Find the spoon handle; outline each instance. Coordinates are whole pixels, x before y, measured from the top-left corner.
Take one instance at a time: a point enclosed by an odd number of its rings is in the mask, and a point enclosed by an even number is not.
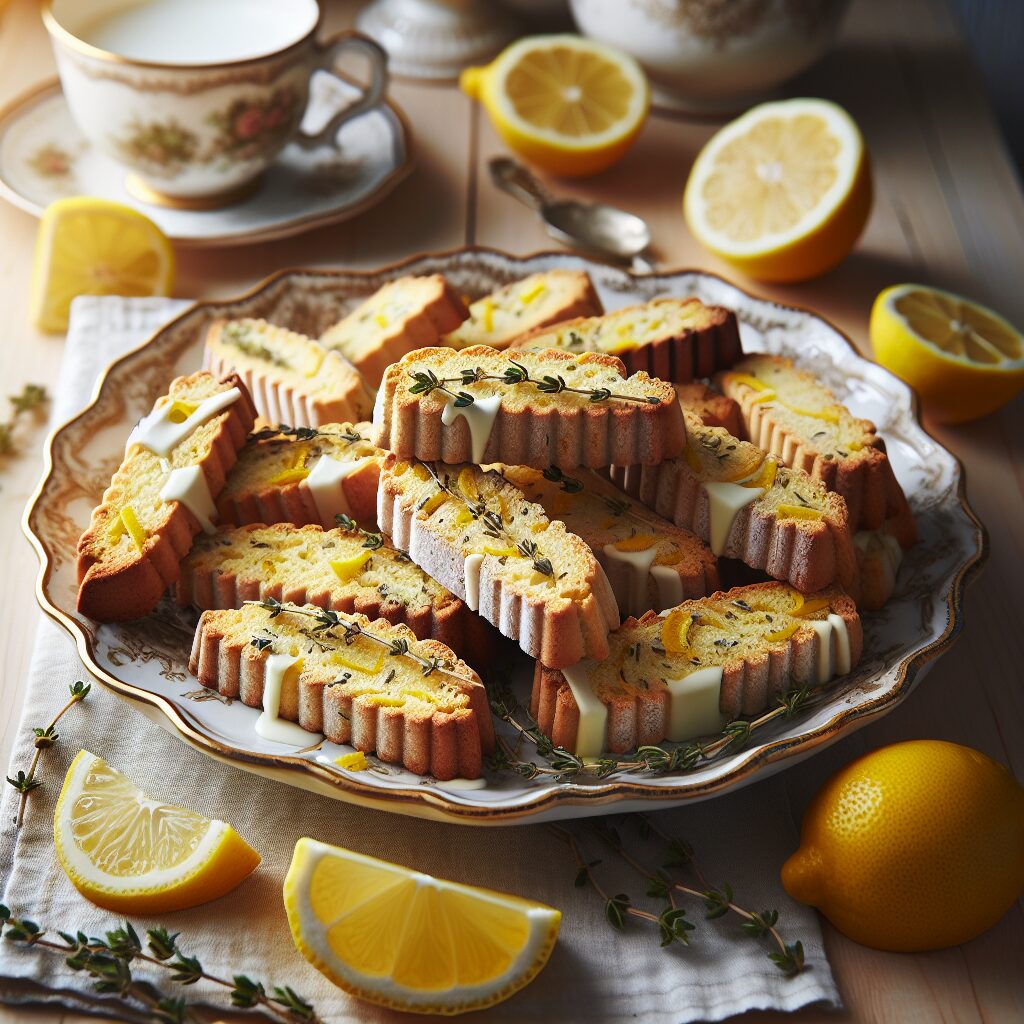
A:
[[[507,157],[496,157],[490,161],[489,166],[492,179],[497,186],[534,210],[540,210],[550,199],[542,186],[524,166]]]

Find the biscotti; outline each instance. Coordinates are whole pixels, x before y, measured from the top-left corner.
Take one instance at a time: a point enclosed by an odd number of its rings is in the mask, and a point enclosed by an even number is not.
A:
[[[325,347],[340,353],[353,363],[372,388],[377,388],[387,366],[417,348],[440,344],[443,337],[457,328],[469,315],[466,304],[440,274],[419,277],[406,276],[386,284],[348,315],[324,332],[320,340]]]
[[[611,652],[602,662],[586,661],[558,672],[537,663],[530,709],[542,732],[556,745],[584,758],[608,751],[618,755],[642,745],[685,740],[718,732],[730,720],[763,712],[792,686],[816,686],[850,672],[860,659],[863,639],[861,625],[853,601],[837,587],[805,597],[783,584],[770,583],[738,588],[682,605],[660,616],[653,613],[626,621],[611,637]]]
[[[215,500],[255,420],[255,411],[245,385],[235,376],[219,380],[204,371],[173,380],[167,395],[158,399],[152,411],[138,423],[128,440],[124,460],[114,475],[78,544],[77,572],[80,585],[77,604],[79,612],[102,623],[143,617],[154,609],[167,587],[178,579],[180,561],[188,552],[194,535],[202,529],[214,530]]]
[[[676,385],[676,391],[682,408],[695,413],[706,426],[721,427],[734,436],[741,437],[746,432],[739,404],[734,399],[713,390],[701,382],[695,381],[688,384]]]
[[[602,565],[612,587],[621,614],[639,616],[650,610],[672,607],[685,599],[705,596],[720,588],[716,558],[704,542],[647,509],[592,470],[578,470],[571,476],[553,467],[542,472],[528,467],[495,466],[503,477],[523,492],[528,501],[541,505],[549,519],[563,521],[567,529],[584,540]]]
[[[272,599],[302,605],[308,604],[408,625],[419,639],[437,639],[462,656],[468,656],[487,627],[455,596],[430,577],[383,536],[354,527],[325,530],[314,524],[301,527],[281,523],[273,526],[251,525],[226,529],[198,538],[184,562],[176,590],[177,603],[205,609],[239,608],[247,601]]]
[[[338,514],[348,515],[365,527],[375,526],[380,461],[384,453],[370,442],[370,423],[325,424],[319,428],[268,428],[251,435],[241,451],[217,503],[220,524],[236,525],[287,522],[297,525],[318,524],[327,529],[335,526]]]
[[[599,315],[604,311],[589,276],[585,271],[553,270],[534,274],[505,286],[469,305],[469,318],[443,339],[446,344],[458,349],[479,344],[501,349],[526,333],[572,318]]]
[[[673,387],[642,372],[626,378],[623,364],[615,357],[591,353],[498,351],[482,345],[465,349],[429,348],[413,352],[389,367],[379,390],[374,413],[374,443],[402,457],[449,463],[505,463],[545,469],[552,465],[566,470],[657,462],[681,453],[685,445],[683,418]]]
[[[619,624],[616,601],[604,572],[588,546],[558,522],[550,522],[540,506],[527,502],[522,493],[494,472],[485,472],[476,467],[415,463],[390,455],[383,464],[380,484],[378,518],[381,529],[423,569],[531,655],[555,667],[570,665],[585,657],[601,658],[607,653],[608,633]]]
[[[629,373],[644,371],[663,380],[683,384],[732,366],[743,354],[735,314],[725,308],[705,305],[696,298],[678,299],[666,298],[635,306],[625,307],[599,317],[580,318],[560,323],[551,328],[536,330],[515,340],[511,347],[531,350],[557,348],[576,354],[589,351],[619,356]]]
[[[857,566],[844,500],[802,471],[789,469],[751,443],[735,438],[724,430],[705,426],[691,413],[686,413],[689,444],[682,458],[665,461],[656,466],[612,468],[612,481],[662,516],[687,529],[709,544],[715,555],[735,558],[806,593],[820,590],[836,582],[857,596]]]
[[[283,424],[316,427],[328,423],[360,420],[369,416],[372,406],[372,393],[353,366],[336,353],[328,352],[311,338],[258,319],[214,321],[208,328],[205,340],[204,367],[216,374],[235,372],[243,379],[250,391],[259,414],[272,425]]]
[[[431,774],[439,780],[479,777],[484,754],[493,750],[494,737],[486,693],[476,673],[439,641],[418,641],[408,626],[341,613],[326,613],[312,606],[246,606],[241,609],[205,611],[199,621],[188,667],[203,686],[262,711],[255,731],[265,739],[298,747],[315,744],[320,733],[334,743],[347,744],[419,774]],[[296,723],[305,735],[287,723]]]
[[[852,531],[876,530],[886,523],[905,549],[916,541],[916,530],[906,498],[894,474],[883,443],[872,422],[854,417],[829,389],[787,359],[764,353],[745,357],[731,372],[721,374],[717,379],[723,391],[740,403],[749,439],[793,468],[802,470],[845,498]]]

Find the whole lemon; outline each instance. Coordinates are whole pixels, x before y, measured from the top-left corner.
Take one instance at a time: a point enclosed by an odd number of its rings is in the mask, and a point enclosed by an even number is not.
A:
[[[862,756],[835,774],[820,790],[808,808],[803,821],[800,847],[782,867],[782,883],[793,899],[816,906],[843,933],[863,945],[885,950],[908,952],[947,947],[968,941],[993,925],[1015,901],[1024,884],[1024,788],[999,764],[969,747],[937,740],[914,740],[891,745]]]

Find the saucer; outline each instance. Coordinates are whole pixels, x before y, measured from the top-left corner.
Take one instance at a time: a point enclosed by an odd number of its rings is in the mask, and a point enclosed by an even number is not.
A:
[[[382,199],[412,169],[410,134],[401,112],[391,102],[342,126],[335,146],[308,151],[290,143],[245,198],[224,208],[200,211],[174,208],[140,201],[125,185],[130,172],[101,153],[86,140],[73,121],[58,79],[51,79],[20,96],[0,112],[0,196],[38,217],[52,201],[72,195],[92,195],[126,203],[149,216],[171,240],[184,247],[225,246],[279,238],[351,217]],[[333,114],[358,96],[358,89],[334,75],[319,71],[312,79],[309,105],[302,126],[312,132],[323,126]]]

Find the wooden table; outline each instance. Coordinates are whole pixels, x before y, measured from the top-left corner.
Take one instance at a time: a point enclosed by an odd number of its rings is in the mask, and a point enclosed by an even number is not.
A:
[[[867,350],[868,313],[875,294],[890,283],[917,281],[948,287],[994,305],[1018,325],[1024,325],[1024,199],[985,96],[942,0],[861,0],[854,4],[837,50],[790,87],[791,94],[832,98],[850,110],[865,134],[873,157],[876,191],[874,213],[856,250],[841,267],[820,280],[784,289],[741,282],[760,294],[818,309]],[[417,253],[480,243],[523,254],[553,246],[539,227],[513,200],[495,191],[486,178],[486,160],[502,148],[482,113],[452,87],[396,82],[391,92],[414,128],[418,169],[386,202],[349,223],[279,242],[218,252],[181,252],[177,295],[228,296],[278,268],[294,265],[369,267]],[[945,738],[977,747],[1024,777],[1024,649],[1018,576],[1024,555],[1024,398],[985,421],[950,430],[926,424],[967,466],[969,500],[990,531],[991,557],[981,580],[966,595],[964,635],[912,699],[870,729],[845,740],[847,759],[864,748],[913,737]],[[885,955],[853,944],[825,923],[827,948],[848,1010],[838,1016],[811,1009],[790,1016],[794,1021],[1024,1021],[1024,916],[1020,900],[996,927],[963,948],[922,955]],[[649,219],[661,265],[729,272],[688,237],[680,212],[681,193],[691,161],[714,125],[655,114],[623,163],[593,180],[556,186],[575,195],[618,203]],[[19,431],[21,454],[3,461],[0,480],[0,562],[5,580],[0,630],[5,669],[0,684],[0,761],[8,761],[38,613],[32,595],[37,563],[19,528],[22,508],[40,473],[43,425],[36,422]],[[27,297],[36,220],[0,203],[0,308],[3,312],[0,371],[4,392],[18,392],[24,382],[55,382],[64,340],[38,334],[28,325]],[[33,0],[14,0],[0,23],[0,104],[54,72],[50,52]],[[69,1015],[0,1010],[0,1022],[73,1020]],[[789,773],[796,814],[808,797],[797,773]],[[351,21],[353,3],[330,9],[332,27]],[[750,1021],[785,1020],[782,1014],[753,1014]]]

